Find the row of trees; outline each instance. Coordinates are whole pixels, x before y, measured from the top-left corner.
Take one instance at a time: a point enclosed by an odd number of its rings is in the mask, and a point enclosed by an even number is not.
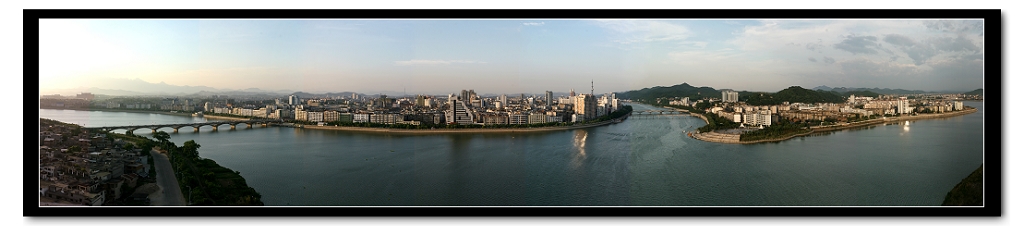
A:
[[[161,148],[166,149],[177,176],[181,192],[187,193],[186,198],[190,201],[190,205],[264,205],[260,200],[261,195],[252,188],[247,186],[244,180],[237,171],[232,171],[219,165],[214,160],[201,158],[198,151],[201,146],[193,140],[186,141],[180,147],[169,141],[170,135],[165,132],[161,131],[153,134]]]
[[[775,123],[762,129],[746,132],[740,135],[740,141],[751,141],[780,138],[800,134],[811,132],[807,123],[797,123],[784,119],[783,119],[776,123]]]

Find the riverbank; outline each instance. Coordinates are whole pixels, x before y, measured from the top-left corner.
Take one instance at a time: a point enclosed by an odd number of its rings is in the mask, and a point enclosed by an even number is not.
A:
[[[140,113],[161,114],[166,115],[183,116],[187,116],[189,117],[193,115],[190,113],[170,112],[166,111],[148,110],[121,109],[94,108],[83,108],[79,109],[69,108],[62,109],[46,108],[40,108],[40,109],[63,110],[89,111],[115,112]]]
[[[884,124],[901,122],[914,120],[935,119],[966,115],[972,113],[977,112],[977,108],[970,108],[960,111],[937,114],[920,114],[912,116],[905,116],[867,120],[858,122],[837,124],[835,125],[812,127],[809,131],[788,136],[770,139],[747,141],[740,141],[740,134],[729,134],[713,132],[697,133],[692,132],[686,133],[694,139],[710,142],[734,144],[752,144],[770,142],[777,142],[787,140],[792,138],[804,136],[816,133],[826,132],[856,128]],[[707,123],[708,121],[703,116],[699,116]]]
[[[568,126],[548,127],[524,128],[497,128],[493,129],[481,128],[447,129],[407,129],[385,128],[357,127],[325,126],[314,126],[308,125],[300,127],[306,129],[330,130],[383,133],[404,134],[435,134],[458,133],[512,133],[543,132],[569,130],[587,128],[601,126],[616,123],[629,117],[629,115],[618,118],[601,122],[589,124]]]

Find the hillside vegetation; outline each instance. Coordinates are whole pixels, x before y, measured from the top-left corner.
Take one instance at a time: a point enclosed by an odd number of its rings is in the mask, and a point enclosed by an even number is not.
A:
[[[753,105],[776,105],[784,103],[782,102],[799,103],[839,103],[846,102],[846,99],[841,94],[833,92],[818,91],[806,89],[799,86],[792,86],[776,93],[761,93],[763,92],[740,93],[740,101],[744,101],[748,104]]]
[[[983,166],[979,166],[977,169],[959,183],[949,192],[947,194],[941,206],[981,206],[983,197]]]

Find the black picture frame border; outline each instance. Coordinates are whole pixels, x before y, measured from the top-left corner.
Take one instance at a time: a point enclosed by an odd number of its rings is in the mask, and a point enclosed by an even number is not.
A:
[[[802,207],[659,207],[635,206],[613,207],[602,206],[586,207],[491,207],[469,206],[436,207],[432,206],[388,207],[115,207],[38,207],[37,181],[38,157],[29,149],[38,149],[38,143],[25,142],[25,175],[24,216],[30,217],[103,216],[114,217],[161,216],[434,216],[802,216],[920,216],[924,217],[945,216],[1002,216],[1004,136],[1001,113],[1002,85],[1004,71],[1002,50],[1004,29],[1001,9],[951,10],[848,10],[826,9],[790,10],[682,10],[668,9],[616,10],[397,10],[386,9],[348,10],[324,10],[310,9],[288,10],[248,10],[212,9],[208,10],[106,9],[93,10],[25,9],[23,13],[24,38],[25,140],[36,138],[37,123],[27,122],[31,107],[37,107],[38,89],[38,28],[40,19],[132,18],[143,19],[226,19],[249,18],[278,19],[317,19],[350,18],[381,19],[563,19],[593,18],[612,19],[630,18],[647,19],[858,19],[938,19],[984,19],[985,34],[986,58],[984,65],[989,76],[995,75],[997,79],[985,81],[986,92],[996,98],[985,100],[996,105],[987,110],[985,132],[998,133],[995,141],[985,141],[985,162],[996,167],[985,167],[985,205],[980,207]]]

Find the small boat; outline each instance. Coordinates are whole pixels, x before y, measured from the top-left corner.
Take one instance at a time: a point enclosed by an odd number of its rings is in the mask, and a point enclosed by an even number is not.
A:
[[[192,116],[195,117],[203,117],[203,113],[201,112],[195,112],[197,113],[193,113]]]

